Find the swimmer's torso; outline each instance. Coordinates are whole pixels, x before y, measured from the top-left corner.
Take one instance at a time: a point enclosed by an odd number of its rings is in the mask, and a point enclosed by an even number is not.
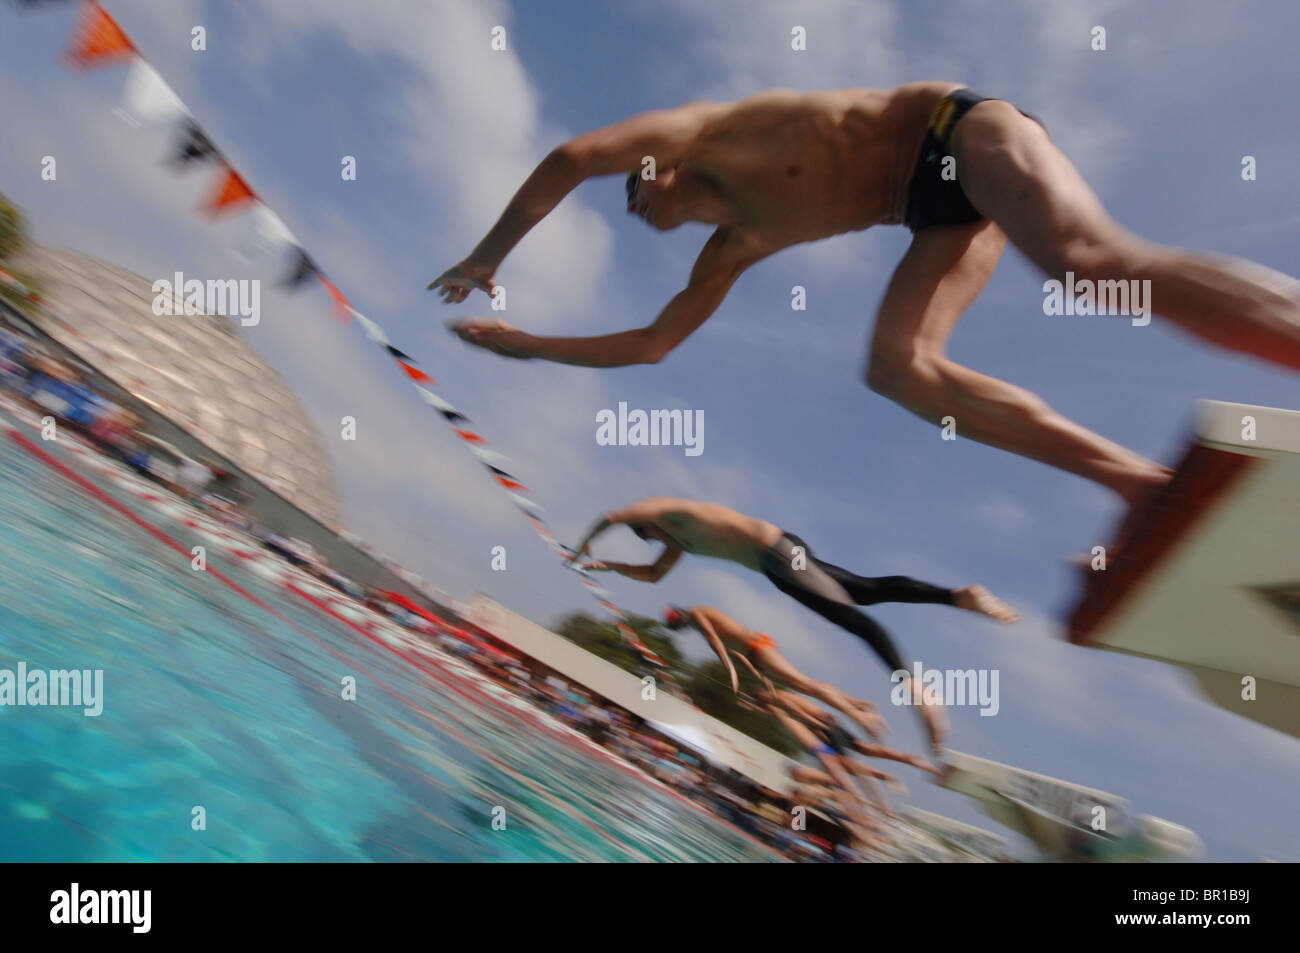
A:
[[[718,107],[683,158],[694,170],[708,177],[732,208],[736,226],[775,247],[903,221],[908,185],[930,117],[941,99],[961,84],[922,82],[887,90],[853,89],[806,93],[779,89]]]
[[[655,523],[673,538],[684,551],[692,554],[734,561],[758,571],[761,553],[781,539],[782,531],[773,524],[744,515],[717,504],[687,502],[683,500],[681,507],[670,511],[656,519]]]

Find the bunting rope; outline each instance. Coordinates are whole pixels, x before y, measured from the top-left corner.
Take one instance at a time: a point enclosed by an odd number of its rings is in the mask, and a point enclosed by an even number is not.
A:
[[[610,599],[611,594],[574,560],[575,552],[558,541],[542,517],[543,508],[531,499],[529,489],[504,468],[508,458],[492,448],[478,432],[469,418],[431,389],[436,383],[410,356],[393,345],[380,325],[361,314],[315,262],[277,214],[267,205],[223,155],[176,94],[146,60],[119,25],[96,0],[85,0],[65,60],[79,71],[128,62],[130,69],[123,92],[127,119],[137,125],[173,123],[181,133],[172,164],[181,170],[197,162],[215,163],[221,172],[218,183],[200,209],[212,218],[251,205],[254,251],[282,247],[292,248],[293,264],[283,285],[294,291],[313,276],[333,299],[335,315],[348,323],[355,317],[368,339],[383,349],[407,377],[423,401],[436,410],[468,450],[482,464],[546,545],[574,571],[599,605],[611,615],[623,639],[660,672],[664,681],[686,696],[663,662],[635,633],[626,614]]]

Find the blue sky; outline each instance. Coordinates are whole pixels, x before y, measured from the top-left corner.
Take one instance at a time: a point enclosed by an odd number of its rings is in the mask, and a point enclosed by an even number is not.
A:
[[[563,538],[577,539],[599,511],[653,493],[717,500],[803,535],[823,557],[871,575],[905,573],[950,586],[980,581],[1021,608],[1026,622],[1007,630],[941,608],[902,606],[873,609],[905,651],[928,666],[999,668],[1003,709],[994,719],[954,710],[954,748],[1128,796],[1136,808],[1193,827],[1217,859],[1300,858],[1293,803],[1300,770],[1298,742],[1206,705],[1178,669],[1064,645],[1058,620],[1075,597],[1066,557],[1102,541],[1119,510],[1107,493],[1066,474],[964,440],[952,441],[864,387],[860,373],[875,306],[909,237],[903,228],[878,229],[788,251],[746,274],[716,316],[661,365],[605,371],[506,361],[464,346],[441,330],[448,317],[491,316],[483,295],[447,309],[423,287],[472,248],[537,161],[563,139],[640,111],[702,98],[734,99],[769,87],[890,86],[922,78],[965,82],[1037,114],[1120,222],[1155,240],[1235,254],[1296,274],[1300,236],[1293,117],[1300,79],[1291,63],[1300,10],[1265,2],[785,2],[538,3],[279,0],[230,6],[201,0],[107,0],[119,21],[211,135],[363,313],[380,322],[515,464]],[[481,590],[542,622],[590,603],[470,458],[357,329],[337,326],[321,291],[287,297],[269,288],[275,269],[250,270],[230,255],[240,223],[212,225],[189,213],[212,183],[204,170],[177,177],[158,168],[168,135],[130,128],[113,116],[125,69],[75,75],[58,64],[76,6],[20,15],[0,7],[0,186],[32,217],[37,235],[154,276],[262,277],[264,321],[245,333],[301,395],[335,463],[348,526],[452,593]],[[1041,281],[1012,250],[951,340],[953,358],[1037,392],[1063,413],[1138,451],[1172,463],[1187,437],[1195,398],[1298,407],[1295,377],[1206,347],[1165,326],[1043,317]],[[655,233],[624,213],[620,180],[586,182],[509,257],[496,278],[508,288],[507,321],[539,333],[595,334],[646,324],[682,285],[707,228]],[[616,597],[631,610],[652,613],[666,600],[710,602],[774,636],[796,663],[866,697],[886,701],[886,675],[874,656],[749,573],[688,559],[658,587],[615,581]],[[690,459],[677,448],[597,447],[594,414],[621,401],[637,407],[703,409],[706,452]],[[915,804],[982,823],[966,801],[913,779]],[[632,559],[645,552],[629,534],[609,536],[606,553]],[[891,716],[897,742],[920,746],[911,717]],[[337,440],[342,415],[358,418],[357,442]],[[808,52],[789,50],[791,25],[808,29]],[[489,50],[489,29],[506,25],[508,52]],[[357,156],[358,181],[340,181],[339,158]],[[58,181],[39,180],[40,157],[58,158]],[[808,311],[790,311],[790,288],[808,288]],[[208,51],[190,51],[192,25],[207,27]],[[489,571],[494,545],[507,547],[508,572]],[[1106,26],[1108,51],[1091,51],[1089,29]],[[1257,157],[1258,181],[1241,181],[1240,158]]]

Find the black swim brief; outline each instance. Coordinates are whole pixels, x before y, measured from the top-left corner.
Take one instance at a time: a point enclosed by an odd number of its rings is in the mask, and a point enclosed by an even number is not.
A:
[[[943,99],[933,112],[910,184],[904,222],[914,232],[933,225],[968,224],[982,219],[983,215],[972,205],[962,189],[956,176],[955,161],[944,162],[951,157],[951,136],[956,125],[965,114],[977,104],[994,99],[967,88],[956,90]],[[1037,118],[1022,111],[1022,115],[1042,124]],[[945,167],[951,170],[951,178],[944,178]]]
[[[833,723],[824,728],[824,733],[828,745],[837,755],[847,755],[854,752],[854,737],[837,724]]]

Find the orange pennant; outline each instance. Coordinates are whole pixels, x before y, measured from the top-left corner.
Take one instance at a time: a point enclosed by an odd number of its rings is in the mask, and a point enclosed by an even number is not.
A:
[[[222,161],[224,176],[220,186],[202,209],[213,215],[225,208],[246,203],[258,198],[243,178],[229,164]]]
[[[350,303],[334,283],[329,280],[317,271],[316,276],[334,301],[335,305],[334,313],[345,325],[351,323],[351,317],[354,310]]]
[[[455,433],[468,443],[479,444],[484,443],[483,438],[473,432],[459,429],[453,428]]]
[[[415,366],[399,360],[398,362],[408,376],[414,381],[424,383],[436,383],[431,377]]]
[[[91,0],[83,6],[83,12],[74,32],[72,47],[66,55],[75,66],[84,69],[137,55],[136,49],[119,25],[95,0]]]

